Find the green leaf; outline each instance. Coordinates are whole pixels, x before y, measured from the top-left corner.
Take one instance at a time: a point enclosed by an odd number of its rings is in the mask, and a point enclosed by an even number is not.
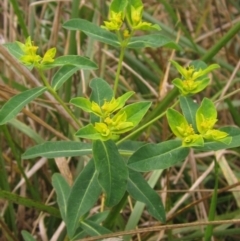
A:
[[[83,97],[77,97],[70,100],[71,105],[72,104],[79,108],[80,108],[85,111],[88,112],[92,112],[92,110],[91,106],[92,106],[91,102],[87,99]]]
[[[101,188],[97,180],[97,172],[95,171],[94,164],[92,158],[87,165],[80,174],[75,181],[70,191],[67,203],[66,221],[67,231],[70,239],[72,238],[77,228],[79,223],[79,219],[91,209],[97,200],[101,192]]]
[[[71,65],[79,68],[80,69],[88,69],[86,70],[96,69],[98,68],[96,64],[97,63],[95,63],[89,59],[89,58],[76,55],[64,55],[66,56],[62,56],[55,59],[54,62],[48,64],[44,66],[45,69],[50,68],[67,65]]]
[[[170,167],[181,161],[183,161],[187,156],[189,152],[189,148],[183,147],[181,145],[181,141],[179,140],[169,140],[171,141],[167,141],[157,144],[148,144],[142,147],[135,152],[129,159],[128,163],[128,167],[134,170],[141,172],[145,172],[154,170],[159,169],[165,169]]]
[[[103,79],[99,78],[93,78],[90,83],[90,87],[92,90],[90,98],[90,100],[95,102],[99,105],[101,106],[104,104],[104,100],[109,101],[113,98],[113,90],[109,84]],[[98,122],[99,122],[99,117],[93,114],[90,115],[91,119],[91,123]]]
[[[11,54],[12,55],[17,59],[20,59],[23,54],[24,54],[23,50],[22,50],[17,42],[12,42],[14,43],[8,43],[4,44],[4,48],[5,46]]]
[[[100,225],[92,221],[88,220],[84,220],[82,221],[81,221],[80,225],[83,230],[89,235],[92,236],[99,236],[105,234],[111,233],[111,231]]]
[[[47,88],[45,87],[38,87],[28,90],[16,95],[6,102],[2,107],[0,111],[0,125],[2,125],[6,123],[16,116],[23,108],[26,105],[44,92],[45,92]]]
[[[100,27],[84,19],[71,19],[63,24],[63,27],[70,30],[78,30],[83,32],[88,36],[93,38],[94,39],[99,41],[110,45],[116,47],[120,47],[120,43],[116,35],[115,34]]]
[[[143,6],[142,1],[143,0],[128,0],[129,4],[130,6],[131,4],[134,8],[138,8],[142,6]]]
[[[93,78],[90,83],[90,87],[92,90],[91,97],[90,95],[90,100],[96,102],[97,104],[101,106],[104,104],[104,100],[109,101],[113,98],[113,91],[111,87],[104,79],[98,78]]]
[[[36,241],[36,239],[34,239],[32,235],[28,232],[24,230],[22,231],[21,232],[21,233],[23,237],[24,241]]]
[[[138,201],[145,203],[150,214],[158,220],[164,223],[166,220],[165,212],[164,207],[160,198],[158,194],[153,190],[142,176],[141,174],[132,170],[129,170],[129,176],[127,190],[132,197]]]
[[[106,198],[105,203],[107,206],[111,207],[115,205],[120,201],[124,194],[126,190],[128,175],[128,170],[126,165],[119,153],[117,147],[113,141],[109,140],[105,142],[99,141],[101,140],[97,140],[93,142],[93,153],[95,165],[96,169],[98,173],[98,179],[99,183],[103,189],[106,194]]]
[[[92,152],[92,148],[91,144],[87,143],[78,142],[70,141],[57,141],[53,142],[46,142],[42,144],[34,146],[34,147],[28,149],[22,156],[23,159],[29,159],[41,156],[42,157],[50,158],[63,157],[79,156],[84,155],[91,154]]]
[[[206,98],[204,98],[201,104],[196,113],[196,123],[198,131],[202,134],[204,134],[210,129],[212,129],[217,120],[217,112],[216,108],[214,104],[210,99]]]
[[[147,102],[148,101],[144,102],[139,102],[128,105],[121,109],[116,115],[116,116],[120,115],[124,112],[126,113],[127,117],[127,122],[132,122],[134,127],[135,126],[139,124],[138,123],[142,120],[143,117],[146,113],[151,105],[151,102]]]
[[[143,142],[137,141],[128,140],[126,141],[125,141],[118,145],[118,149],[119,153],[123,156],[131,156],[133,153],[134,152],[141,147],[147,143]]]
[[[40,144],[44,142],[45,140],[37,133],[37,129],[36,131],[33,129],[28,125],[27,125],[20,121],[16,119],[13,119],[9,121],[8,124],[12,126],[29,137],[37,143],[35,144]]]
[[[125,9],[128,3],[128,0],[119,0],[121,1],[117,0],[113,0],[110,5],[110,11],[112,11],[116,13],[123,12],[124,12]]]
[[[64,65],[55,73],[52,79],[52,86],[54,90],[58,90],[72,75],[80,69],[81,68],[70,65]]]
[[[70,187],[69,185],[62,175],[58,173],[55,173],[52,177],[52,184],[54,188],[57,195],[57,202],[60,210],[61,216],[65,223],[66,223],[66,217],[67,205],[67,201],[70,191]]]
[[[118,108],[115,110],[117,110],[123,107],[128,99],[136,92],[133,91],[129,91],[127,92],[118,98],[117,99],[117,100],[120,104]]]
[[[184,138],[185,137],[184,134],[186,128],[187,130],[188,125],[189,125],[187,121],[183,115],[177,111],[171,108],[170,107],[167,111],[166,115],[167,117],[168,123],[172,131],[176,136],[180,138]]]
[[[103,140],[107,139],[105,138],[96,130],[92,124],[89,124],[80,129],[74,134],[78,137],[94,140]]]
[[[109,211],[103,211],[103,212],[95,214],[87,219],[87,220],[96,223],[94,224],[99,224],[103,222],[105,220],[109,213]],[[80,227],[82,226],[78,227],[76,232],[73,238],[73,240],[77,240],[83,238],[87,236],[87,233]]]
[[[227,138],[232,137],[232,139],[230,143],[228,144],[224,143],[224,138],[223,140],[215,141],[211,141],[205,142],[203,147],[197,147],[196,150],[203,151],[215,151],[219,150],[232,148],[239,147],[240,145],[240,128],[235,127],[231,127],[227,126],[229,127],[225,127],[218,129],[221,131],[223,131],[229,134],[229,137],[225,137]]]
[[[196,133],[197,132],[196,121],[196,112],[198,108],[199,107],[197,103],[196,103],[189,97],[180,96],[179,98],[180,102],[180,105],[184,116],[189,124],[193,124],[192,125],[194,129]]]
[[[146,35],[140,36],[132,37],[128,43],[127,47],[130,48],[142,48],[149,47],[156,48],[164,46],[172,49],[181,50],[181,49],[178,44],[177,44],[172,40],[163,35],[159,34],[148,34],[150,35]]]

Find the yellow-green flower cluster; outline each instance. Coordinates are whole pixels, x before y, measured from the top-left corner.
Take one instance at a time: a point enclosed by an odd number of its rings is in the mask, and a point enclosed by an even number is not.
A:
[[[54,58],[56,53],[56,48],[52,48],[48,50],[47,51],[42,58],[38,53],[37,55],[38,46],[35,46],[33,42],[31,41],[31,37],[29,36],[26,40],[25,44],[21,43],[22,42],[17,42],[22,51],[22,55],[19,60],[24,64],[28,66],[32,66],[41,67],[41,65],[43,65],[54,62]]]
[[[117,11],[117,12],[113,10],[112,9],[110,5],[110,10],[109,17],[108,21],[104,21],[104,26],[101,26],[104,28],[110,31],[118,31],[121,29],[125,19],[125,17],[127,21],[127,25],[129,28],[131,33],[134,30],[160,30],[160,28],[158,25],[143,21],[142,22],[143,9],[143,5],[137,6],[129,5],[124,7],[127,9],[123,8],[122,9]],[[130,35],[128,30],[124,29],[123,34],[123,36],[126,40]]]
[[[105,26],[101,26],[104,28],[111,31],[119,31],[122,26],[123,22],[123,13],[121,12],[117,13],[113,11],[110,11],[109,21],[104,21]]]
[[[117,138],[118,135],[127,131],[133,128],[133,123],[127,121],[127,115],[125,111],[118,111],[119,109],[123,107],[123,103],[122,103],[120,98],[117,99],[113,98],[109,101],[105,100],[103,105],[101,106],[96,103],[93,100],[91,107],[92,112],[96,115],[99,116],[101,121],[94,124],[94,127],[97,132],[101,134],[101,135],[104,139]]]
[[[182,140],[182,146],[204,146],[204,139],[223,142],[223,143],[228,144],[231,142],[231,137],[228,137],[228,133],[213,128],[217,121],[217,112],[215,107],[212,101],[206,98],[204,98],[201,104],[196,113],[196,133],[191,123],[190,125],[185,117],[177,111],[173,109],[168,109],[167,113],[167,117],[169,125],[173,133]]]
[[[181,66],[176,62],[174,61],[170,61],[182,76],[182,78],[183,79],[177,78],[173,80],[173,84],[177,87],[182,95],[190,95],[195,94],[201,91],[209,85],[210,80],[206,75],[213,70],[220,67],[219,65],[215,64],[213,64],[203,69],[197,69],[193,66],[189,66],[185,68]]]

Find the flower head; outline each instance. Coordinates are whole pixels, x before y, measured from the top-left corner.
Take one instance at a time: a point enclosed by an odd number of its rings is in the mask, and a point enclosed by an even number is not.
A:
[[[104,28],[110,31],[119,31],[123,23],[123,13],[121,12],[115,13],[117,12],[111,11],[110,12],[109,21],[104,21],[105,26],[102,26],[102,28]]]
[[[215,64],[213,64],[203,69],[199,68],[200,69],[197,69],[192,65],[185,68],[181,66],[176,62],[175,61],[171,61],[171,62],[181,75],[182,78],[177,78],[173,80],[173,84],[178,88],[182,95],[191,95],[199,92],[206,88],[210,81],[210,79],[206,75],[214,69],[219,68],[219,65]]]
[[[19,59],[22,63],[28,66],[36,66],[39,68],[43,65],[54,62],[54,58],[56,53],[56,48],[52,48],[48,50],[47,51],[42,58],[38,53],[37,55],[38,46],[35,46],[33,42],[32,40],[31,42],[31,38],[30,36],[26,39],[25,44],[18,42],[17,43],[22,51],[22,55]]]

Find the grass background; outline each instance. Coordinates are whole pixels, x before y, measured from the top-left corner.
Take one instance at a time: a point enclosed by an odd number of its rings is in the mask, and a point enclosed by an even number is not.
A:
[[[119,95],[129,90],[133,90],[137,93],[131,101],[146,99],[154,101],[152,107],[142,124],[158,115],[172,104],[177,95],[176,91],[172,89],[171,80],[178,75],[169,63],[172,58],[185,66],[193,60],[201,59],[209,63],[217,63],[222,67],[211,75],[211,85],[203,92],[195,96],[199,102],[204,96],[216,101],[219,112],[219,126],[226,125],[240,126],[239,88],[240,74],[240,2],[236,0],[157,0],[143,1],[145,7],[144,20],[161,25],[162,32],[180,44],[182,50],[177,52],[166,48],[134,50],[126,52],[118,91]],[[43,95],[30,104],[13,120],[9,124],[0,127],[0,240],[21,240],[20,230],[27,230],[33,233],[37,240],[64,240],[64,231],[56,209],[50,210],[48,206],[57,208],[56,200],[51,183],[51,174],[60,171],[70,181],[77,175],[89,157],[73,158],[69,160],[61,159],[49,160],[42,158],[31,160],[21,160],[21,155],[27,148],[45,141],[58,140],[74,140],[75,124],[65,116],[54,99],[47,95]],[[34,71],[30,72],[12,57],[1,44],[18,40],[23,42],[29,34],[41,53],[52,47],[57,47],[57,55],[76,54],[87,56],[98,64],[98,71],[80,71],[60,89],[59,94],[66,103],[74,96],[89,96],[90,92],[88,86],[90,79],[99,76],[113,84],[119,53],[110,47],[90,39],[82,33],[70,32],[61,27],[67,19],[80,17],[100,25],[106,19],[109,1],[98,0],[94,1],[55,1],[1,0],[0,8],[0,106],[17,93],[41,84],[39,76]],[[240,174],[239,149],[225,150],[220,152],[192,153],[187,160],[167,170],[146,174],[145,177],[159,192],[167,209],[168,223],[172,225],[171,229],[154,232],[150,230],[138,235],[132,235],[132,240],[192,240],[202,240],[204,236],[204,227],[197,224],[208,219],[211,195],[213,191],[215,180],[213,162],[216,158],[219,164],[219,187],[215,220],[236,219],[240,218],[240,192],[239,182]],[[152,219],[141,204],[129,200],[117,221],[115,231],[139,228],[151,228],[160,224]],[[150,142],[157,142],[171,138],[166,118],[163,118],[133,137]],[[240,241],[240,224],[220,223],[213,230],[214,236],[212,240]],[[83,123],[87,123],[87,114],[74,110],[76,115]],[[99,201],[90,213],[96,213],[101,209]],[[50,81],[55,70],[46,73]],[[179,224],[186,224],[185,227],[175,228]],[[186,225],[191,222],[195,222],[196,226]]]

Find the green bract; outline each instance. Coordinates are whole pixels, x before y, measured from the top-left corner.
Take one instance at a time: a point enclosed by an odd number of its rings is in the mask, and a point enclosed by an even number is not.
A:
[[[32,43],[31,38],[30,36],[26,39],[25,44],[22,43],[17,41],[18,46],[21,48],[22,52],[22,54],[19,59],[23,64],[31,68],[35,66],[39,68],[49,63],[53,63],[56,52],[56,48],[52,48],[48,50],[47,51],[42,58],[39,54],[38,56],[37,52],[38,46],[34,46],[33,41]]]
[[[167,112],[167,117],[169,125],[173,133],[182,140],[182,145],[185,146],[203,146],[204,143],[203,140],[202,136],[195,133],[193,128],[191,124],[189,124],[184,116],[175,110],[173,109],[168,109]]]
[[[213,64],[204,69],[199,68],[195,68],[193,65],[188,67],[184,68],[181,66],[176,62],[172,60],[171,62],[178,71],[182,76],[182,79],[178,78],[173,79],[173,84],[177,87],[182,95],[190,95],[195,94],[201,91],[206,88],[210,81],[210,80],[207,76],[208,73],[215,69],[221,67],[217,64]]]
[[[230,144],[232,138],[230,137],[226,137],[229,135],[225,132],[214,129],[213,128],[215,124],[217,121],[217,111],[212,101],[206,98],[204,98],[201,104],[196,113],[196,122],[197,128],[199,132],[205,139],[219,141],[223,142],[226,144]]]

